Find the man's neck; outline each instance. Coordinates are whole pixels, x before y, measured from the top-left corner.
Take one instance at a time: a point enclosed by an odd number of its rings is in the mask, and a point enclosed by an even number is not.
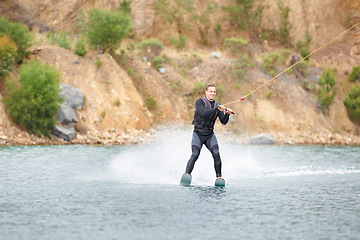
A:
[[[215,99],[212,100],[208,99],[205,95],[205,97],[209,102],[213,102],[214,100]]]

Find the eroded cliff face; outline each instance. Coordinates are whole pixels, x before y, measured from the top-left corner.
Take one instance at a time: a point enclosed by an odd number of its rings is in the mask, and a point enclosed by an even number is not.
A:
[[[142,57],[133,52],[128,60],[131,70],[139,74],[140,81],[130,77],[127,69],[120,66],[110,55],[91,52],[83,58],[79,58],[72,51],[55,46],[41,45],[31,47],[41,49],[34,57],[55,67],[61,73],[63,82],[80,89],[85,98],[83,109],[78,112],[80,123],[84,129],[92,131],[107,131],[114,128],[117,132],[132,129],[148,129],[156,122],[178,121],[190,124],[193,112],[193,105],[188,96],[195,83],[217,83],[225,89],[223,103],[238,99],[267,81],[269,77],[256,69],[252,70],[246,82],[235,83],[229,80],[231,76],[228,66],[233,57],[221,48],[225,37],[236,37],[249,38],[248,33],[236,30],[229,22],[220,7],[233,1],[195,1],[195,11],[199,16],[205,12],[209,3],[218,2],[217,6],[206,23],[194,25],[183,25],[167,23],[155,10],[155,0],[133,0],[131,5],[132,9],[133,25],[135,35],[134,39],[124,39],[123,45],[149,38],[156,38],[164,43],[166,47],[164,53],[178,64],[182,63],[190,57],[193,51],[203,60],[191,67],[185,77],[180,74],[178,69],[168,65],[165,74],[161,74],[142,61]],[[300,135],[304,136],[313,132],[332,132],[344,134],[358,134],[358,127],[348,119],[342,100],[348,92],[340,90],[334,104],[330,107],[330,114],[325,116],[317,110],[315,95],[304,90],[302,86],[293,79],[281,79],[273,82],[259,91],[240,105],[233,105],[237,112],[230,124],[236,130],[253,134],[264,132],[275,132],[289,136]],[[322,45],[346,29],[348,25],[360,19],[360,4],[356,1],[326,0],[283,0],[291,9],[289,20],[292,24],[291,39],[294,44],[300,40],[304,41],[304,35],[307,30],[312,37],[311,50]],[[46,0],[38,1],[22,0],[0,1],[0,15],[12,11],[11,19],[23,21],[34,29],[49,31],[72,32],[76,27],[76,17],[80,10],[87,10],[95,7],[114,10],[118,8],[119,0],[66,0],[62,1]],[[357,31],[349,34],[315,56],[312,65],[321,68],[325,66],[338,68],[338,81],[345,89],[349,89],[349,84],[342,82],[351,71],[352,66],[360,61],[360,51],[355,44],[360,41]],[[261,3],[266,6],[263,13],[262,27],[273,29],[279,27],[280,13],[277,0],[266,0]],[[22,131],[13,126],[6,115],[4,106],[0,102],[0,133],[18,134]],[[178,36],[180,30],[187,33],[186,47],[179,52],[170,45],[170,36]],[[272,50],[277,50],[277,46],[252,46],[256,61],[260,61],[263,54]],[[144,102],[148,94],[156,100],[156,109],[149,111]],[[219,21],[222,25],[221,35],[217,36],[213,30]],[[211,51],[221,52],[223,55],[219,60],[211,57]],[[207,32],[207,45],[202,44],[201,30]],[[271,100],[265,97],[270,90],[273,94]],[[182,15],[182,21],[189,19],[190,15]],[[171,7],[175,2],[169,1]],[[100,68],[96,62],[101,62]],[[182,86],[177,89],[173,86]]]
[[[341,32],[352,22],[354,23],[360,16],[360,3],[357,1],[345,0],[283,0],[284,5],[290,7],[289,20],[292,26],[291,34],[292,42],[295,43],[300,40],[304,40],[304,35],[307,30],[313,39],[312,44],[315,47],[322,45],[336,34]],[[52,29],[56,31],[71,31],[75,29],[76,17],[81,10],[87,10],[95,7],[105,9],[116,10],[119,4],[119,0],[66,0],[62,1],[48,0],[37,1],[25,0],[13,0],[8,2],[6,6],[10,8],[16,17],[29,22],[31,19],[35,19]],[[174,34],[181,29],[175,24],[170,24],[164,21],[160,17],[155,15],[155,0],[134,0],[131,5],[132,9],[133,25],[137,38],[142,39],[150,37],[155,37],[159,39],[168,39],[170,34]],[[208,5],[215,2],[218,6],[214,10],[205,26],[189,26],[188,42],[197,42],[200,38],[198,29],[200,28],[214,35],[213,30],[216,26],[218,20],[222,23],[222,28],[221,37],[217,40],[209,41],[215,44],[220,42],[226,37],[237,35],[237,36],[245,34],[234,30],[227,21],[221,7],[231,3],[231,0],[219,1],[221,0],[205,0],[203,1],[195,1],[195,6],[194,13],[201,15],[207,10]],[[278,7],[278,0],[265,0],[260,3],[265,6],[262,21],[262,27],[273,29],[277,29],[280,21],[280,11]],[[166,1],[169,6],[177,6],[171,1]],[[183,18],[189,20],[189,16],[183,16]],[[206,36],[211,38],[215,36]]]

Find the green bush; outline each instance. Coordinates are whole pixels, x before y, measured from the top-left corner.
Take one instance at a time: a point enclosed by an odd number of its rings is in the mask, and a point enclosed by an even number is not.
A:
[[[170,43],[176,47],[176,48],[180,49],[184,48],[186,43],[187,37],[185,35],[181,35],[181,33],[178,37],[178,39],[176,39],[173,37],[170,38]]]
[[[71,41],[67,35],[68,34],[62,33],[54,33],[48,32],[50,33],[47,33],[46,37],[48,40],[50,44],[54,45],[56,44],[63,48],[68,49],[69,49],[71,45]]]
[[[236,0],[234,5],[229,5],[221,8],[226,12],[229,14],[229,19],[232,24],[243,30],[250,30],[250,32],[254,31],[260,26],[261,22],[261,18],[262,12],[264,8],[261,4],[257,4],[257,2],[262,2],[258,0]]]
[[[206,83],[194,83],[193,88],[191,90],[192,95],[198,96],[199,95],[204,95],[204,94],[206,87]]]
[[[170,23],[171,25],[175,23],[178,30],[188,30],[190,27],[187,21],[186,17],[190,12],[191,14],[190,18],[194,20],[194,14],[191,13],[195,10],[194,3],[195,5],[195,1],[191,0],[178,0],[172,1],[170,5],[168,0],[156,0],[154,4],[155,10],[155,14],[156,16],[160,16],[164,23]],[[198,15],[196,18],[198,19]]]
[[[112,51],[119,47],[122,40],[128,34],[131,29],[131,17],[127,14],[118,11],[114,12],[94,8],[88,12],[88,17],[86,21],[86,33],[91,47],[97,48],[102,50],[102,52],[107,51]]]
[[[20,63],[24,60],[22,59],[30,53],[25,50],[30,46],[31,36],[29,30],[29,29],[20,22],[14,23],[7,21],[9,20],[1,16],[0,21],[0,37],[4,35],[5,34],[15,43],[17,48],[16,59],[15,59],[17,63]]]
[[[59,106],[62,101],[59,95],[60,89],[59,82],[60,74],[52,67],[48,65],[42,65],[39,61],[31,60],[28,65],[22,65],[20,69],[19,76],[20,88],[18,88],[15,80],[8,82],[7,87],[10,95],[3,100],[8,109],[9,114],[14,121],[16,123],[23,127],[25,127],[30,134],[50,136],[50,133],[56,123],[55,115],[58,113]]]
[[[248,41],[244,39],[240,38],[226,38],[224,42],[224,46],[228,49],[235,55],[240,55],[241,53],[244,49],[244,47],[248,45]]]
[[[215,99],[220,102],[221,102],[223,96],[224,90],[224,88],[220,85],[219,84],[216,88],[216,95]]]
[[[79,56],[82,57],[83,57],[87,54],[86,45],[85,47],[85,42],[81,40],[78,40],[75,44],[74,53]]]
[[[335,78],[334,74],[331,70],[327,69],[323,71],[318,83],[320,86],[328,92],[330,92],[333,88],[335,85]]]
[[[153,66],[154,64],[155,69],[157,69],[161,68],[164,62],[164,59],[160,57],[155,57],[153,61]]]
[[[120,2],[119,0],[119,4],[118,11],[122,13],[130,15],[132,10],[131,9],[131,4],[132,0],[123,0]]]
[[[320,78],[318,83],[321,88],[318,91],[317,96],[320,108],[323,113],[327,113],[329,107],[332,103],[337,93],[336,91],[335,84],[335,78],[334,73],[330,70],[328,69],[323,71],[322,75]]]
[[[360,86],[356,86],[352,87],[348,96],[344,101],[344,104],[347,109],[349,117],[353,119],[360,120]]]
[[[102,62],[99,58],[96,57],[95,62],[96,65],[98,69],[100,69],[103,63]]]
[[[306,58],[305,59],[305,61],[309,61],[307,60],[309,59],[304,57],[308,56],[311,52],[306,48],[307,49],[304,48],[302,49],[300,49],[300,54],[302,58]]]
[[[272,90],[270,90],[266,92],[266,97],[267,99],[271,99],[272,94],[273,94]]]
[[[166,55],[167,54],[163,54],[161,55],[164,60],[164,64],[165,63],[169,65],[174,67],[176,66],[176,62],[171,58]]]
[[[219,37],[222,30],[222,28],[220,22],[217,22],[217,24],[215,28],[214,29],[215,32],[218,37]]]
[[[153,110],[154,109],[156,104],[156,100],[151,96],[148,96],[145,100],[145,107],[149,109],[149,110]]]
[[[291,10],[288,6],[284,6],[283,2],[280,0],[278,2],[278,7],[281,12],[281,18],[279,31],[280,41],[284,44],[289,45],[291,44],[290,37],[290,31],[292,27],[288,19],[289,15],[289,13]]]
[[[142,51],[142,54],[148,58],[148,61],[152,61],[153,58],[160,55],[164,48],[163,44],[157,40],[155,39],[150,39],[148,40],[144,40],[139,43],[141,44],[138,44],[138,48]]]
[[[114,104],[117,108],[118,107],[121,105],[121,100],[120,102],[119,98],[116,98],[115,102],[114,100]]]
[[[239,60],[233,61],[231,63],[231,67],[233,76],[237,79],[242,80],[247,74],[250,68],[254,67],[254,65],[250,58],[249,58],[247,54],[245,54],[238,59]]]
[[[349,77],[349,81],[351,82],[355,82],[356,80],[360,80],[360,65],[356,66],[354,66],[351,73]]]
[[[304,89],[310,91],[314,89],[315,88],[312,82],[310,81],[312,80],[304,79],[302,84]]]
[[[291,53],[290,50],[282,50],[278,52],[271,52],[267,54],[262,58],[263,62],[260,67],[264,70],[263,71],[272,76],[275,76],[276,74],[276,68],[284,64]]]
[[[309,34],[308,32],[305,33],[305,37],[306,41],[305,42],[301,41],[298,41],[296,45],[299,51],[302,58],[304,58],[310,54],[311,52],[309,50],[309,45],[312,40],[312,38]],[[308,61],[308,58],[304,59],[307,61]]]
[[[175,22],[175,16],[182,16],[179,14],[180,15],[176,15],[174,14],[179,12],[179,10],[180,9],[176,8],[169,9],[169,4],[165,1],[167,0],[156,0],[155,3],[155,15],[160,16],[163,20],[164,22],[168,22],[171,24]]]
[[[294,68],[301,73],[302,76],[306,77],[308,72],[308,63],[304,61],[302,61],[298,63]]]
[[[224,46],[228,47],[231,50],[238,49],[244,46],[246,46],[248,45],[248,41],[244,39],[240,38],[226,38],[224,42]]]
[[[276,40],[278,36],[279,35],[277,31],[272,29],[262,29],[260,34],[261,42],[262,43],[266,40]]]
[[[0,38],[0,83],[1,81],[3,76],[7,75],[10,71],[11,72],[16,59],[16,51],[17,49],[15,43],[5,34],[4,36]]]

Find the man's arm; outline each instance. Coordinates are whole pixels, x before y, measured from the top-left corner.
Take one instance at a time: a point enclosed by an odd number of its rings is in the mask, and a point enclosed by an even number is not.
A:
[[[222,111],[219,112],[219,116],[220,122],[224,125],[226,125],[228,122],[229,118],[229,114]]]
[[[207,109],[205,108],[205,104],[202,99],[198,99],[195,104],[195,108],[197,112],[198,112],[201,117],[209,117],[209,116],[219,110],[217,108]]]

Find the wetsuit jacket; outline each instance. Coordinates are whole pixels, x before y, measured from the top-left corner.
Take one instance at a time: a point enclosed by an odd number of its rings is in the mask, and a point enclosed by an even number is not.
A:
[[[219,111],[218,107],[220,104],[215,100],[211,102],[204,97],[202,97],[197,100],[195,104],[195,108],[194,119],[192,123],[194,126],[194,132],[201,133],[199,134],[205,135],[212,134],[214,129],[214,125],[217,118],[219,116],[220,121],[223,125],[227,124],[227,123],[229,119],[229,114],[227,114],[221,111]]]

